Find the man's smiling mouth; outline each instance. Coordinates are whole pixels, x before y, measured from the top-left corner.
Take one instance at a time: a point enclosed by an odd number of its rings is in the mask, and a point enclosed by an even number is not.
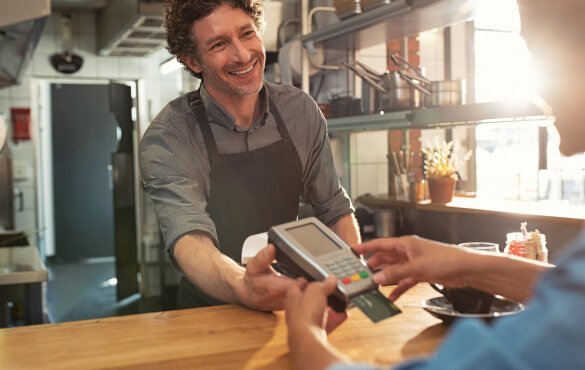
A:
[[[249,72],[254,68],[255,64],[255,63],[250,66],[250,67],[246,69],[241,71],[231,72],[230,73],[230,74],[237,75],[243,75]]]

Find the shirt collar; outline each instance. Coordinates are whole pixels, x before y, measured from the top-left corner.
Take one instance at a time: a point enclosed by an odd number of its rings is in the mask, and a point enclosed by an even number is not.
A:
[[[234,130],[242,132],[247,130],[239,126],[235,125],[236,118],[213,99],[207,90],[204,83],[202,81],[200,89],[200,94],[210,122],[224,127],[230,130]],[[259,93],[261,104],[261,114],[258,119],[253,122],[248,131],[252,132],[256,131],[264,122],[269,111],[268,93],[265,83]]]

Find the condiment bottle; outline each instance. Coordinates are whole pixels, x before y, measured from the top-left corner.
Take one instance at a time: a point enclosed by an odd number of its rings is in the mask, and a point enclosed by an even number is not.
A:
[[[505,245],[504,253],[521,257],[526,257],[526,250],[524,240],[524,234],[520,232],[513,232],[507,234],[506,247]]]
[[[546,246],[546,237],[537,230],[529,233],[526,228],[526,222],[521,223],[521,232],[513,232],[507,234],[506,246],[504,250],[504,253],[536,260],[544,262],[548,262],[548,250]]]

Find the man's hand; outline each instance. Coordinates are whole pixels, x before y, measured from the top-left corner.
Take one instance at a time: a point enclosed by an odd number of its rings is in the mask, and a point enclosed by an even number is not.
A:
[[[272,262],[275,258],[276,251],[274,245],[270,244],[256,255],[256,256],[249,261],[244,275],[237,286],[236,291],[242,305],[255,309],[267,311],[272,310],[281,310],[285,308],[286,294],[287,290],[293,286],[302,289],[307,283],[305,279],[300,279],[294,280],[279,274],[271,267]]]

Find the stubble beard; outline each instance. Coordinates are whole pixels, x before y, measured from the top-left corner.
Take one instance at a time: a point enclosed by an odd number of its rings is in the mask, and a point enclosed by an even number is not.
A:
[[[262,64],[259,81],[255,82],[255,86],[245,87],[240,87],[229,83],[221,78],[218,73],[209,69],[202,63],[201,67],[203,76],[207,86],[213,85],[214,88],[234,96],[242,97],[251,96],[259,93],[263,85],[264,73],[264,69]],[[260,57],[256,57],[256,63],[260,64],[263,59]],[[255,66],[256,69],[259,66]]]

